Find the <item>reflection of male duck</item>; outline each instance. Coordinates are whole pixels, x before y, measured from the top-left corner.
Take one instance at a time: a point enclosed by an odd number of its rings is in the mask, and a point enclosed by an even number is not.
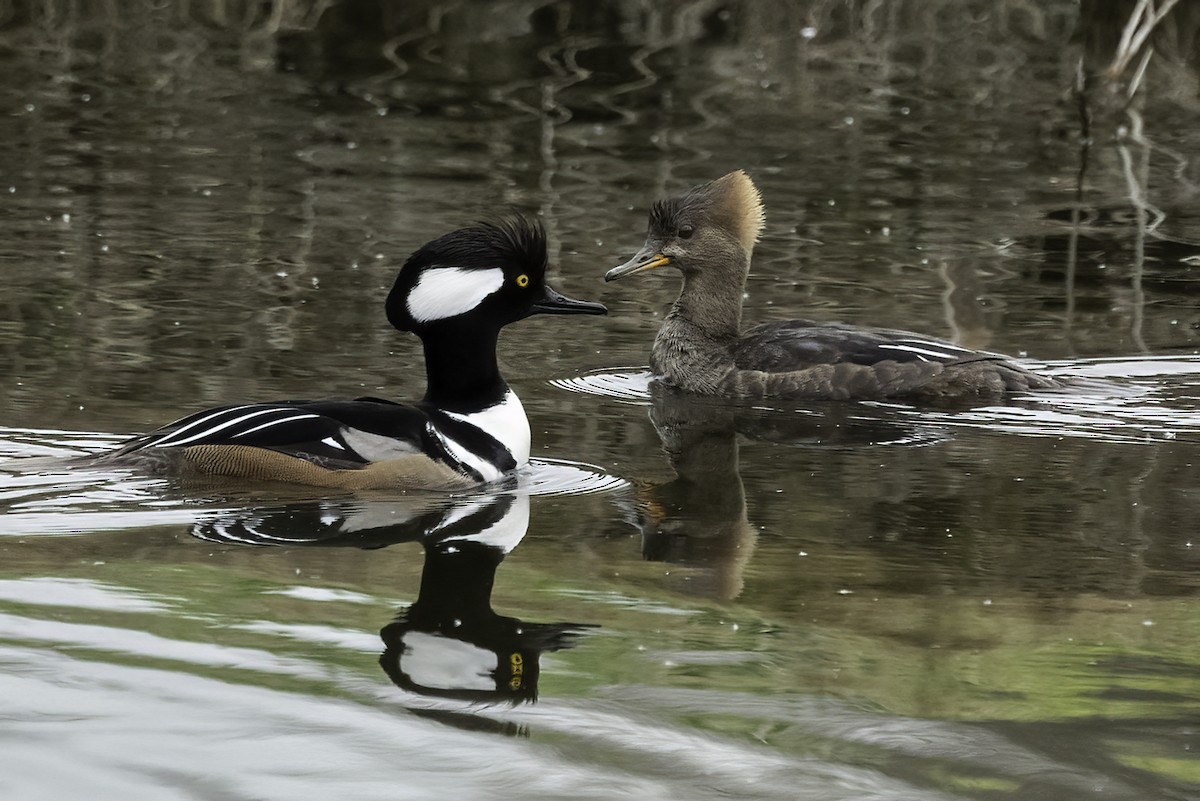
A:
[[[380,632],[385,645],[379,664],[396,685],[416,693],[476,701],[536,701],[541,653],[573,647],[577,634],[588,624],[559,623],[549,624],[530,623],[496,614],[489,603],[497,567],[525,536],[529,520],[529,499],[527,494],[504,493],[461,499],[456,505],[439,498],[403,503],[335,504],[324,502],[230,517],[222,516],[196,524],[192,533],[206,540],[235,543],[342,546],[373,548],[420,539],[426,552],[418,599]]]
[[[528,498],[508,496],[507,508],[499,516],[495,507],[467,512],[464,517],[424,541],[426,556],[418,599],[380,632],[386,647],[379,663],[398,686],[423,694],[481,701],[490,700],[535,701],[542,652],[570,648],[583,625],[566,623],[534,624],[496,614],[489,603],[497,566],[525,534],[528,521]]]

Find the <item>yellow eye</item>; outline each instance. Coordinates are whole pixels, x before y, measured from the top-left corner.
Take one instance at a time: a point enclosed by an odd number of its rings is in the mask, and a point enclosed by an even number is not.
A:
[[[524,288],[529,285],[529,279],[528,275],[524,274],[519,274],[516,279],[517,286]]]

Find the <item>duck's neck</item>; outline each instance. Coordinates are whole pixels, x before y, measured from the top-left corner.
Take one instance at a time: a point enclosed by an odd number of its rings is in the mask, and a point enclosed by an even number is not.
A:
[[[733,264],[725,263],[692,271],[685,272],[682,289],[667,318],[667,323],[685,324],[709,340],[724,344],[736,339],[740,332],[743,295],[749,266],[750,253],[739,249],[738,253],[728,255]]]
[[[427,379],[425,402],[446,410],[467,413],[484,409],[502,401],[509,389],[499,372],[496,352],[499,330],[463,334],[440,336],[435,330],[422,337]]]
[[[734,369],[733,345],[740,333],[742,296],[749,262],[749,252],[738,252],[735,266],[728,263],[715,264],[706,269],[685,272],[683,287],[656,338],[651,354],[650,365],[653,372],[668,379],[671,383],[697,393],[718,393]]]

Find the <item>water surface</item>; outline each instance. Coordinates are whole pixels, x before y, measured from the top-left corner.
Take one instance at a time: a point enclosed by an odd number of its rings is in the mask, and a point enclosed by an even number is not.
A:
[[[1109,71],[1132,3],[665,3],[317,4],[283,3],[84,10],[15,3],[0,23],[0,583],[0,783],[5,798],[310,798],[1179,799],[1200,797],[1200,489],[1200,314],[1196,301],[1200,232],[1194,9],[1183,3],[1125,67]],[[70,461],[209,405],[310,395],[416,397],[423,391],[419,346],[384,322],[381,300],[407,254],[430,238],[473,220],[512,211],[540,216],[549,233],[555,285],[610,306],[608,318],[534,318],[504,332],[500,365],[531,417],[535,463],[512,484],[457,496],[327,495],[302,488],[183,484]],[[900,327],[1018,356],[1035,368],[1088,381],[1088,390],[956,409],[889,403],[729,404],[664,397],[645,375],[648,347],[677,286],[668,274],[605,286],[602,274],[640,247],[651,200],[744,167],[761,187],[769,215],[745,297],[747,323],[805,316]]]

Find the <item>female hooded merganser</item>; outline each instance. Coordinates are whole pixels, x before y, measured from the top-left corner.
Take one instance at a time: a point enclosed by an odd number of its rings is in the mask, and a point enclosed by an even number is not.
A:
[[[978,351],[910,332],[799,320],[770,323],[740,332],[742,299],[752,252],[762,230],[764,215],[759,193],[747,174],[739,170],[652,206],[646,243],[632,259],[606,273],[606,281],[672,264],[683,274],[683,287],[654,342],[649,365],[659,379],[688,392],[739,398],[868,399],[903,397],[943,398],[998,395],[1002,392],[1062,388],[1060,381],[1030,372],[1001,355]]]
[[[545,235],[541,226],[519,218],[495,224],[483,223],[447,234],[418,249],[403,266],[385,304],[388,320],[397,330],[414,332],[423,342],[428,389],[422,402],[407,405],[369,397],[352,400],[290,400],[220,407],[190,415],[103,457],[194,474],[231,476],[351,489],[378,488],[456,489],[494,480],[526,464],[530,450],[530,429],[521,403],[498,372],[496,349],[501,327],[534,314],[605,314],[604,305],[566,298],[546,284],[547,255]]]

